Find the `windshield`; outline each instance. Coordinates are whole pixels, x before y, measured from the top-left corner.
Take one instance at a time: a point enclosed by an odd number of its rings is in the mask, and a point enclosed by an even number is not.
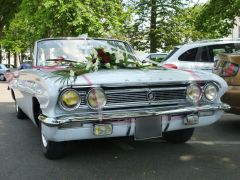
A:
[[[121,41],[111,40],[99,40],[79,39],[75,39],[67,40],[69,39],[66,39],[62,40],[46,40],[38,42],[37,51],[37,58],[36,65],[41,66],[46,66],[55,65],[56,61],[60,59],[61,60],[65,62],[65,63],[60,65],[68,65],[69,63],[80,62],[86,62],[88,57],[92,54],[94,49],[99,48],[104,48],[104,50],[110,53],[117,52],[115,51],[120,51],[126,54],[129,58],[133,60],[137,60],[130,46],[126,43]]]
[[[178,49],[180,48],[176,47],[166,56],[167,57],[163,59],[162,62],[166,61],[168,59],[174,54],[178,51]]]

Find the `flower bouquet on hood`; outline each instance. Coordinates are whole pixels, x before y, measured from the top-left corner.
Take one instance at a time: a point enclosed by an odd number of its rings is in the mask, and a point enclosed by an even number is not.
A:
[[[135,56],[119,49],[110,52],[101,47],[100,48],[96,48],[92,49],[90,56],[86,57],[85,57],[87,61],[84,62],[72,63],[65,69],[59,70],[52,72],[52,77],[59,77],[59,81],[60,79],[64,84],[66,80],[68,84],[69,81],[71,77],[75,81],[77,77],[86,73],[100,71],[98,70],[105,69],[113,69],[124,68],[139,69],[146,68],[150,66],[149,64],[143,64],[139,61],[137,59]]]

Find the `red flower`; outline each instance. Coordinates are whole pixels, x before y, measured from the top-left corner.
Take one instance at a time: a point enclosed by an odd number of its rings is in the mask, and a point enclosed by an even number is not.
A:
[[[105,63],[109,63],[110,61],[110,57],[105,55],[103,58],[104,62]]]
[[[94,65],[96,63],[96,59],[93,59],[92,62]]]
[[[100,49],[99,51],[98,49],[98,56],[100,57],[104,57],[105,55],[104,51]]]

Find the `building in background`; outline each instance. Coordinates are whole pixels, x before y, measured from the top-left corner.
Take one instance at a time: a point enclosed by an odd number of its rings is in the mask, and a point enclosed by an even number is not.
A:
[[[240,38],[240,18],[238,17],[236,17],[236,19],[235,23],[236,23],[233,28],[231,32],[231,33],[227,38],[237,39]]]

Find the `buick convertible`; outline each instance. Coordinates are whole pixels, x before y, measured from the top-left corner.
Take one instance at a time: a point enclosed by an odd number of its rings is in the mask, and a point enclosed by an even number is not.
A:
[[[132,137],[136,140],[144,140],[152,138],[162,138],[169,142],[176,143],[183,143],[189,140],[193,134],[195,128],[211,124],[218,120],[229,106],[221,102],[220,99],[227,89],[227,85],[221,77],[203,72],[183,71],[154,66],[150,64],[143,64],[136,57],[130,45],[122,41],[106,39],[72,38],[59,38],[43,39],[36,42],[34,50],[34,64],[32,69],[24,69],[19,71],[18,75],[12,78],[9,85],[12,96],[15,101],[16,112],[18,119],[30,118],[34,124],[41,129],[41,142],[44,155],[50,159],[63,157],[64,153],[64,146],[66,141],[102,138],[125,137]]]

